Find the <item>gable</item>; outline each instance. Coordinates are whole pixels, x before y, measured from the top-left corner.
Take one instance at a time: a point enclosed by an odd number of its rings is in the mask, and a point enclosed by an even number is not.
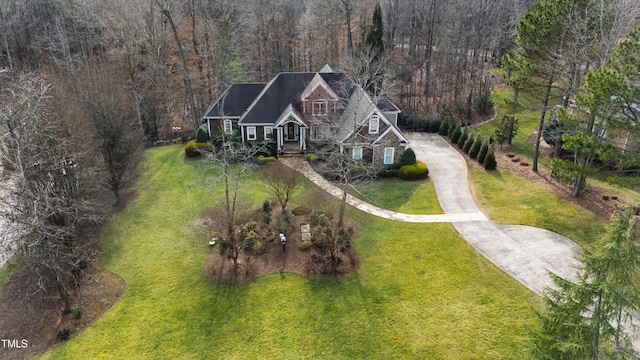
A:
[[[337,94],[333,91],[320,75],[321,74],[316,74],[312,80],[302,93],[301,96],[301,101],[306,101],[310,99],[319,98],[335,101],[339,99]]]
[[[274,124],[287,107],[291,105],[295,110],[299,111],[300,95],[314,77],[316,73],[280,73],[269,83],[243,116],[240,118],[239,125],[255,124],[257,125],[264,124]]]

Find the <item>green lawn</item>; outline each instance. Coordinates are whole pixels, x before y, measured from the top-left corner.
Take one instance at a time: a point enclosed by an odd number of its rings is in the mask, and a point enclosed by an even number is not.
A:
[[[208,252],[203,239],[196,239],[191,230],[193,221],[204,206],[215,201],[210,191],[202,186],[208,165],[184,160],[179,145],[148,149],[145,171],[137,187],[138,198],[106,226],[101,238],[105,267],[123,277],[127,287],[122,299],[91,328],[45,356],[52,359],[123,358],[212,359],[298,359],[302,358],[351,359],[497,359],[520,358],[525,349],[524,340],[528,327],[535,323],[533,308],[541,307],[541,299],[487,261],[462,240],[450,224],[412,224],[393,222],[350,209],[349,214],[359,225],[360,235],[356,243],[362,266],[357,273],[336,281],[316,281],[292,274],[267,276],[249,284],[235,287],[213,284],[204,276],[203,267]],[[266,195],[254,173],[243,185],[245,199],[259,206]],[[314,190],[314,185],[305,182],[305,190]],[[295,201],[301,203],[305,196],[301,194]]]
[[[593,213],[552,194],[545,188],[508,172],[470,169],[477,199],[484,212],[491,220],[505,224],[518,224],[536,226],[557,232],[570,238],[579,244],[588,248],[594,246],[599,238],[604,232],[605,221]]]
[[[443,212],[438,201],[433,182],[429,180],[415,181],[404,181],[397,179],[385,179],[372,182],[367,182],[356,184],[355,189],[351,194],[374,205],[386,209],[411,214],[442,214]]]
[[[4,286],[19,267],[22,262],[22,257],[15,257],[10,260],[0,267],[0,290]]]

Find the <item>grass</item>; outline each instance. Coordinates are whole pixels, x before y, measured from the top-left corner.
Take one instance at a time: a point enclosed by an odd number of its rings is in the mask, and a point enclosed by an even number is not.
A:
[[[194,238],[190,227],[200,210],[215,199],[202,185],[207,173],[212,176],[216,171],[199,162],[183,161],[180,146],[148,149],[145,171],[137,187],[138,198],[107,225],[101,237],[104,266],[126,279],[127,288],[121,300],[87,331],[43,356],[47,359],[102,358],[240,359],[253,358],[276,359],[394,359],[417,358],[440,359],[498,359],[519,358],[524,351],[527,328],[536,322],[532,309],[541,307],[541,299],[491,264],[461,239],[450,224],[412,224],[393,222],[350,209],[349,214],[360,226],[360,235],[356,243],[362,266],[358,272],[340,280],[318,281],[291,274],[277,274],[261,278],[249,284],[234,287],[211,284],[202,271],[208,251],[203,240]],[[243,185],[243,196],[258,207],[267,194],[254,173]],[[305,182],[305,190],[313,190],[316,186]],[[304,201],[304,191],[296,201]],[[412,194],[422,191],[421,184]]]
[[[442,214],[443,212],[437,199],[434,185],[430,180],[418,181],[404,181],[397,179],[384,179],[379,181],[356,184],[355,190],[351,194],[378,207],[399,212],[411,214]]]
[[[530,182],[511,173],[498,171],[487,172],[482,170],[472,169],[471,174],[477,199],[485,214],[494,221],[505,224],[518,224],[536,226],[556,232],[566,236],[587,248],[592,248],[604,231],[605,221],[593,213],[550,193],[547,189],[540,185]]]
[[[20,266],[22,262],[22,257],[15,256],[0,267],[0,288],[1,290],[9,280]]]

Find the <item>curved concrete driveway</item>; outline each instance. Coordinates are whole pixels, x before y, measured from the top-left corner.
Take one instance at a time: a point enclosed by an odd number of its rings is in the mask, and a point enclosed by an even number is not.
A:
[[[580,252],[580,247],[568,238],[550,231],[528,226],[496,224],[486,219],[475,221],[461,221],[453,220],[452,224],[465,240],[484,256],[517,280],[538,294],[542,294],[544,287],[554,286],[547,271],[567,279],[575,279],[576,268],[580,265],[575,256]],[[430,176],[435,186],[438,199],[445,213],[481,213],[469,191],[467,168],[464,158],[441,137],[436,134],[415,133],[408,136],[417,158],[426,163],[430,170]]]
[[[565,279],[574,279],[578,263],[576,256],[580,250],[579,246],[564,236],[539,228],[515,225],[501,225],[490,222],[477,206],[469,190],[467,167],[464,158],[441,137],[436,134],[415,133],[407,136],[418,159],[426,163],[430,170],[430,177],[435,185],[437,197],[445,214],[425,215],[405,214],[382,209],[349,195],[346,202],[361,210],[377,216],[399,221],[414,222],[450,222],[466,241],[480,253],[511,276],[536,293],[542,295],[544,288],[553,285],[547,270]],[[306,161],[296,158],[281,158],[282,162],[300,172],[333,196],[340,198],[342,191],[313,171]]]

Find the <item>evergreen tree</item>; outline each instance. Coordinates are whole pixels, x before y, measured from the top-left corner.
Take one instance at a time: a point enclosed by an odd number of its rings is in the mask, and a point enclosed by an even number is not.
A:
[[[477,161],[481,164],[483,164],[486,156],[489,149],[489,146],[487,142],[485,140],[482,145],[480,149],[480,151],[477,157]]]
[[[470,136],[466,141],[461,147],[462,151],[466,153],[468,155],[472,146],[475,141],[475,138],[471,136]]]
[[[553,276],[557,289],[549,289],[546,297],[547,309],[539,314],[540,328],[532,333],[532,354],[538,359],[554,359],[619,358],[637,355],[632,348],[630,337],[626,332],[634,318],[634,313],[640,309],[640,288],[637,283],[640,273],[640,245],[636,237],[636,223],[638,208],[625,208],[617,211],[612,218],[600,247],[594,252],[583,250],[581,258],[583,266],[575,283]]]
[[[463,128],[460,136],[457,142],[461,150],[466,142],[470,137],[469,133],[466,127],[464,128]]]
[[[400,160],[400,164],[401,166],[410,165],[415,165],[417,161],[416,160],[415,152],[410,148],[407,148],[402,154]]]
[[[461,129],[459,125],[456,125],[450,137],[451,142],[455,144],[458,144],[458,141],[461,135]]]
[[[384,35],[383,28],[382,12],[379,4],[376,4],[373,15],[372,22],[372,26],[369,31],[366,37],[365,41],[366,45],[370,47],[377,55],[384,54],[384,46],[383,39]]]
[[[489,149],[487,153],[483,162],[483,167],[487,170],[495,170],[497,166],[497,161],[496,163],[495,155],[492,149]]]
[[[473,159],[476,159],[479,153],[480,149],[482,145],[482,140],[480,136],[477,136],[473,144],[470,148],[469,152],[469,156]]]

